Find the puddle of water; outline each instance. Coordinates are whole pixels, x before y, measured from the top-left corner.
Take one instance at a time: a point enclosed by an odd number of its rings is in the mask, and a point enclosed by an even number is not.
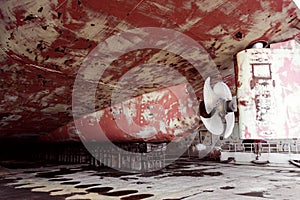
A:
[[[136,177],[123,177],[119,179],[127,181],[132,180],[138,180],[138,178]]]
[[[165,167],[165,169],[170,170],[178,169],[189,168],[189,166],[182,164],[178,163],[176,164],[171,164]]]
[[[204,175],[213,176],[220,176],[224,174],[220,172],[219,172],[203,172]]]
[[[135,194],[137,195],[132,195],[120,198],[122,199],[120,200],[139,200],[148,198],[154,196],[153,194]]]
[[[130,173],[119,171],[108,171],[106,172],[102,172],[93,174],[93,175],[103,177],[113,177],[118,178],[124,176],[136,175],[134,174],[136,173]]]
[[[2,186],[0,185],[1,196],[0,198],[1,200],[3,196],[3,199],[26,199],[39,200],[37,199],[46,200],[65,200],[66,196],[50,196],[49,193],[45,192],[32,192],[31,189],[33,188],[15,188],[11,186]]]
[[[182,171],[174,172],[168,176],[184,176],[199,177],[203,177],[204,175],[211,176],[220,176],[224,174],[220,172],[206,172],[202,170],[180,170]]]
[[[112,187],[94,187],[96,188],[90,188],[85,190],[88,192],[92,192],[100,194],[104,194],[113,189]]]
[[[139,192],[136,190],[119,190],[121,191],[109,192],[102,195],[111,196],[123,196],[135,193]]]
[[[214,192],[214,190],[203,190],[203,192]]]
[[[24,171],[23,173],[27,174],[34,173],[38,173],[43,171],[35,170],[27,170],[29,171]]]
[[[57,182],[64,181],[69,181],[74,179],[68,178],[54,178],[52,179],[47,180],[50,181],[59,181]]]
[[[173,199],[167,198],[169,199],[162,199],[165,200],[183,200],[181,199],[175,198],[177,199],[171,198]]]
[[[230,186],[223,186],[225,187],[220,187],[220,189],[227,190],[234,189],[236,187]]]
[[[99,186],[102,184],[83,184],[81,185],[76,185],[75,188],[87,188],[95,186]]]
[[[249,192],[247,193],[239,193],[238,195],[250,196],[255,197],[264,197],[264,192]]]
[[[139,177],[151,177],[156,176],[163,175],[165,176],[161,176],[158,178],[162,178],[176,176],[186,176],[199,177],[203,177],[204,175],[211,176],[220,176],[224,174],[220,172],[207,172],[204,170],[203,169],[189,170],[184,169],[180,170],[176,170],[172,169],[173,170],[161,170],[150,172],[149,172],[139,175]]]
[[[158,170],[158,171],[147,172],[139,175],[139,177],[149,177],[158,176],[164,174],[168,174],[168,172],[162,170]]]
[[[71,181],[67,182],[63,182],[59,184],[66,185],[75,185],[80,183],[80,181]]]
[[[149,184],[149,182],[145,182],[139,181],[137,182],[134,183],[139,185],[140,184]]]
[[[84,195],[87,193],[85,192],[69,192],[71,193],[60,195],[53,195],[51,196],[56,198],[57,197],[63,197],[64,199],[64,200],[69,197],[76,195]],[[50,196],[50,192],[48,195]]]
[[[42,172],[38,173],[35,175],[36,177],[45,178],[54,178],[58,176],[58,175],[62,175],[71,174],[78,172],[79,171],[75,171],[67,168],[62,168],[58,171],[54,171]]]

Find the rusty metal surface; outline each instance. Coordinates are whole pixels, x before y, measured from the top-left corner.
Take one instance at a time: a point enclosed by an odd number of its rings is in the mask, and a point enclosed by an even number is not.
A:
[[[177,138],[184,137],[199,126],[198,108],[196,96],[189,93],[185,84],[170,87],[145,94],[116,104],[78,119],[70,123],[65,126],[61,127],[42,138],[45,141],[78,141],[82,140],[84,142],[95,141],[99,142],[103,141],[126,142],[126,141],[139,142],[167,142]]]
[[[1,87],[0,96],[0,137],[43,136],[64,126],[72,121],[72,115],[71,106],[73,85],[77,72],[86,56],[100,43],[112,35],[134,28],[145,27],[159,27],[172,29],[183,33],[195,40],[207,50],[221,74],[224,81],[230,86],[233,93],[235,92],[234,55],[254,42],[262,40],[270,43],[293,38],[299,34],[299,10],[291,0],[273,1],[246,0],[229,2],[224,0],[215,1],[201,0],[197,1],[187,0],[154,1],[142,0],[126,1],[118,0],[114,1],[80,0],[76,1],[68,0],[49,1],[45,0],[38,1],[28,0],[19,1],[15,0],[1,1],[0,18],[0,45],[1,49],[0,58],[0,83]],[[110,100],[113,89],[122,75],[136,66],[150,62],[170,67],[177,70],[190,82],[198,97],[202,97],[203,80],[190,63],[179,56],[157,49],[145,49],[127,53],[112,63],[100,80],[96,97],[99,111],[110,106]],[[161,85],[153,85],[140,86],[135,96],[161,89]],[[165,77],[166,84],[174,85],[174,77]],[[139,73],[137,78],[147,78],[147,72]],[[205,70],[209,72],[213,70],[209,65]],[[181,84],[182,80],[178,79],[175,84]]]
[[[299,113],[300,105],[298,100],[300,92],[299,68],[300,58],[300,45],[294,40],[271,45],[270,49],[248,49],[237,54],[238,62],[238,78],[239,84],[238,88],[239,110],[239,122],[240,137],[246,139],[285,139],[283,138],[295,139],[300,137],[299,130],[299,121],[300,117]]]

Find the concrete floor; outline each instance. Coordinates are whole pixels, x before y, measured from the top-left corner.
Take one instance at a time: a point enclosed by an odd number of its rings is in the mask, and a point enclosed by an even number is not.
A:
[[[87,166],[79,165],[41,166],[37,168],[23,169],[11,169],[0,167],[0,199],[66,199],[70,200],[75,199],[97,199],[101,200],[120,199],[124,200],[145,199],[153,200],[198,199],[271,199],[289,200],[299,199],[300,193],[300,169],[291,165],[287,167],[256,166],[250,165],[225,164],[207,161],[192,160],[183,158],[159,171],[144,173],[145,174],[120,172],[109,168],[92,168]]]

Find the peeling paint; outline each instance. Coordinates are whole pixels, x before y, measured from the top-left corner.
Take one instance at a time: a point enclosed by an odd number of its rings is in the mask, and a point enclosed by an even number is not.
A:
[[[0,114],[9,113],[16,113],[23,117],[15,121],[11,121],[0,127],[0,132],[10,136],[18,135],[22,129],[24,134],[31,133],[50,132],[64,126],[72,121],[71,108],[71,97],[73,84],[78,70],[86,57],[97,45],[109,37],[127,30],[142,27],[159,27],[173,29],[181,32],[194,39],[209,52],[211,58],[204,56],[200,59],[206,62],[201,67],[204,75],[215,75],[216,73],[210,64],[211,60],[218,66],[221,76],[235,94],[234,60],[233,56],[253,42],[263,40],[269,43],[290,39],[299,35],[299,10],[292,0],[282,1],[246,1],[230,2],[223,0],[212,2],[208,0],[196,1],[189,0],[175,1],[143,1],[137,0],[131,1],[81,0],[79,5],[77,1],[66,0],[40,1],[27,0],[23,1],[12,0],[3,2],[0,11],[0,49],[0,75],[1,97]],[[110,106],[110,97],[122,75],[140,65],[150,63],[157,63],[162,68],[175,69],[190,82],[198,98],[202,98],[203,80],[193,65],[179,55],[158,49],[141,49],[121,56],[109,66],[98,86],[96,97],[97,111],[104,112],[102,118],[109,113],[103,111]],[[148,75],[160,74],[157,80],[164,81],[166,87],[184,83],[183,78],[176,78],[175,74],[164,74],[162,70],[135,71],[135,80],[150,80]],[[140,88],[132,98],[164,88],[160,85],[147,85]],[[121,50],[133,42],[140,42],[140,37],[130,40],[124,40],[112,43],[111,49]],[[128,116],[141,117],[133,103],[128,109],[123,106],[123,113],[128,111]],[[191,49],[189,53],[191,59],[198,59],[197,49]],[[144,111],[145,123],[154,119]],[[91,61],[95,69],[102,67]],[[166,98],[160,103],[164,104],[171,99]],[[176,104],[172,103],[172,109],[177,109]],[[127,84],[127,80],[119,84]],[[184,112],[185,107],[179,109]],[[129,119],[128,123],[135,122]]]
[[[300,70],[299,62],[300,48],[297,46],[288,46],[294,42],[289,41],[284,43],[275,44],[269,49],[251,49],[238,53],[238,81],[244,83],[238,87],[238,97],[240,125],[240,134],[241,138],[264,139],[300,138],[299,132],[300,106],[297,100],[300,94],[299,90],[300,86],[299,76]]]
[[[198,126],[199,120],[197,117],[197,104],[195,103],[193,107],[188,107],[188,102],[193,101],[195,97],[184,92],[186,88],[185,84],[179,85],[163,89],[130,99],[121,103],[115,104],[110,107],[104,109],[88,115],[76,121],[70,123],[63,128],[59,128],[44,138],[46,140],[66,141],[75,138],[73,133],[67,132],[65,131],[75,129],[75,122],[80,132],[79,137],[85,141],[105,141],[104,134],[112,141],[127,141],[129,136],[131,141],[156,141],[154,142],[170,141],[175,137],[181,137],[194,131]],[[178,104],[186,104],[182,107],[187,107],[183,113]],[[168,99],[165,104],[160,103],[165,99]],[[172,98],[165,98],[169,96],[170,94]]]

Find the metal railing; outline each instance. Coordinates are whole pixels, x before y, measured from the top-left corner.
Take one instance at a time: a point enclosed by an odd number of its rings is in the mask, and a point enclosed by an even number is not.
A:
[[[300,142],[290,141],[292,142],[288,142],[280,143],[281,142],[275,143],[226,143],[221,145],[221,148],[223,152],[244,152],[255,153],[258,151],[262,153],[290,153],[299,154],[300,152]]]

